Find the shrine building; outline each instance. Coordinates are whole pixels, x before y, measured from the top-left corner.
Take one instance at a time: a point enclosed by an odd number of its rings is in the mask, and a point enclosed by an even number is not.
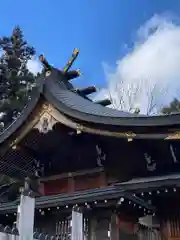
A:
[[[37,81],[37,85],[33,89],[29,101],[18,118],[8,126],[0,132],[0,173],[13,178],[13,183],[0,187],[0,223],[4,225],[11,225],[16,221],[17,209],[21,189],[24,185],[24,180],[28,179],[30,186],[36,197],[35,222],[34,230],[54,235],[62,239],[68,239],[71,235],[72,209],[78,207],[83,215],[84,239],[97,240],[109,239],[114,240],[138,239],[143,240],[176,240],[180,239],[180,114],[176,114],[161,116],[148,116],[116,110],[109,107],[111,103],[109,99],[94,102],[90,96],[97,91],[95,86],[79,89],[74,87],[73,80],[80,75],[80,70],[70,70],[79,52],[75,49],[66,67],[62,70],[52,67],[42,55],[40,58],[45,69]]]

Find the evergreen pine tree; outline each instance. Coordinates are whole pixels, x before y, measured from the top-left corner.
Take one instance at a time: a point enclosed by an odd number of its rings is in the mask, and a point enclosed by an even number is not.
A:
[[[175,98],[175,99],[172,100],[172,102],[170,102],[169,106],[167,106],[163,107],[161,111],[163,114],[167,114],[178,113],[180,112],[180,101],[179,100]]]
[[[24,36],[22,31],[18,25],[13,30],[11,36],[5,37],[5,36],[0,38],[0,50],[2,54],[0,58],[0,112],[4,114],[0,127],[1,129],[15,119],[19,115],[23,108],[26,104],[28,100],[29,94],[35,82],[35,77],[27,68],[27,63],[35,54],[35,49],[27,44],[29,43],[24,40]]]

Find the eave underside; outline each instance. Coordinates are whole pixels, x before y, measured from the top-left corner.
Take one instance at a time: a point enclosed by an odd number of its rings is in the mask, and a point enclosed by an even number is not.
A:
[[[22,179],[27,176],[32,176],[36,168],[34,162],[39,161],[44,165],[46,174],[58,174],[48,169],[52,154],[58,159],[60,155],[68,165],[64,168],[63,162],[54,165],[54,169],[60,171],[76,171],[77,164],[75,159],[71,157],[71,161],[67,160],[67,152],[65,155],[57,150],[63,147],[65,152],[72,151],[75,156],[81,156],[82,162],[77,165],[82,169],[86,167],[83,164],[84,160],[83,156],[84,152],[78,153],[73,150],[74,148],[78,149],[83,147],[88,152],[94,152],[90,159],[96,159],[96,145],[100,144],[105,151],[107,156],[110,155],[107,167],[112,167],[117,165],[117,157],[111,154],[114,152],[120,159],[118,164],[120,168],[124,170],[130,178],[136,176],[142,175],[146,175],[146,171],[142,174],[144,167],[144,153],[146,152],[159,164],[163,166],[164,172],[168,173],[168,169],[172,172],[178,170],[179,163],[177,159],[180,155],[177,139],[180,137],[177,126],[172,129],[165,126],[150,128],[155,132],[150,132],[148,128],[134,126],[137,132],[129,132],[127,126],[119,126],[94,124],[91,121],[85,122],[65,114],[61,112],[63,104],[60,101],[55,103],[53,99],[48,99],[49,95],[45,92],[38,100],[32,112],[27,118],[25,122],[9,137],[1,144],[0,154],[1,156],[1,165],[0,172],[16,178]],[[45,117],[48,123],[48,130],[45,134],[41,129],[42,121]],[[95,160],[87,160],[86,162],[90,161],[89,168],[98,166],[92,162]],[[173,145],[173,151],[175,151],[176,159],[173,159],[171,145]],[[136,173],[132,173],[132,168],[139,169]],[[171,163],[173,160],[175,164],[173,168]],[[136,168],[137,160],[140,165]],[[119,146],[123,147],[119,153]],[[131,166],[130,171],[125,168]],[[164,138],[172,141],[163,141]],[[90,144],[94,141],[94,147]],[[71,170],[69,166],[75,166]],[[59,147],[59,142],[62,145]],[[159,131],[157,134],[155,130]],[[155,156],[153,152],[157,153]],[[128,143],[127,140],[132,142]],[[62,136],[60,138],[58,134]]]
[[[37,109],[38,113],[26,124],[13,137],[13,139],[8,139],[8,144],[1,147],[1,161],[0,172],[11,176],[12,177],[23,179],[27,176],[32,176],[36,170],[37,162],[40,162],[44,169],[43,172],[43,176],[47,176],[57,174],[64,172],[73,172],[79,170],[99,167],[97,160],[97,151],[96,146],[98,145],[106,156],[106,160],[100,164],[109,172],[119,166],[119,175],[125,176],[129,179],[138,176],[146,176],[158,174],[162,175],[167,173],[176,172],[180,170],[179,160],[180,154],[179,141],[173,140],[166,141],[162,140],[135,139],[129,142],[128,143],[127,139],[110,137],[94,134],[90,134],[77,131],[77,125],[71,121],[68,122],[65,116],[60,113],[49,105],[40,103],[39,107]],[[45,133],[41,131],[41,119],[48,118],[50,129]],[[149,165],[154,165],[155,169],[147,170],[148,163],[146,158],[150,158],[150,162]]]
[[[179,187],[180,181],[180,175],[169,175],[168,177],[166,176],[160,178],[158,177],[153,177],[148,179],[144,179],[146,183],[145,185],[143,184],[143,179],[133,179],[131,182],[126,182],[118,184],[118,186],[109,186],[109,187],[78,192],[66,194],[61,194],[53,196],[48,196],[40,197],[36,198],[36,209],[42,208],[55,207],[64,207],[67,205],[72,206],[77,204],[92,203],[95,201],[110,200],[114,199],[115,200],[114,204],[116,205],[118,200],[122,197],[132,202],[150,210],[155,211],[155,208],[150,204],[143,200],[143,198],[138,197],[138,194],[142,192],[146,192],[168,188],[172,188]],[[0,209],[1,214],[5,213],[16,212],[19,199],[14,202],[1,204]],[[170,181],[167,179],[170,178]]]

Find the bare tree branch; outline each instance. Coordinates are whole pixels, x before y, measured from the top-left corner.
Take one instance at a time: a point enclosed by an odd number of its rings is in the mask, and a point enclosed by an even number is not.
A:
[[[154,115],[160,112],[160,110],[162,107],[162,97],[165,97],[166,92],[167,93],[166,89],[155,83],[149,84],[147,86],[147,81],[146,81],[142,79],[141,81],[130,81],[132,82],[126,84],[125,82],[121,80],[109,87],[108,91],[110,99],[114,108],[130,112],[140,112],[138,111],[137,110],[137,105],[141,103],[141,106],[139,106],[140,110],[144,113],[148,115]]]

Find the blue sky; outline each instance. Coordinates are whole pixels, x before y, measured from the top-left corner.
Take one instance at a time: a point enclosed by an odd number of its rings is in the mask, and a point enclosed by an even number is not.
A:
[[[104,81],[104,74],[101,63],[104,61],[114,65],[116,61],[126,51],[124,44],[130,45],[136,31],[141,25],[155,14],[167,11],[172,11],[178,14],[180,11],[180,1],[178,0],[121,0],[68,0],[56,0],[50,1],[38,0],[19,0],[13,1],[7,0],[1,2],[0,27],[0,34],[8,34],[15,24],[20,24],[24,31],[26,38],[32,45],[36,47],[38,54],[44,53],[53,64],[60,67],[64,65],[67,59],[74,47],[79,47],[81,51],[77,66],[81,68],[84,74],[84,78],[80,84],[95,83],[101,86]]]
[[[19,24],[22,28],[29,43],[35,47],[38,55],[42,53],[46,56],[51,63],[58,67],[63,67],[75,46],[80,49],[80,54],[75,66],[81,69],[84,74],[77,82],[80,86],[85,86],[89,84],[95,84],[99,87],[103,87],[105,83],[105,74],[102,66],[102,62],[106,62],[115,67],[116,61],[127,54],[127,48],[132,46],[138,29],[156,14],[160,15],[166,12],[171,12],[178,16],[180,12],[180,0],[88,0],[56,0],[50,1],[46,0],[19,0],[13,1],[7,0],[1,2],[0,27],[0,34],[3,35],[9,34],[14,25]]]

